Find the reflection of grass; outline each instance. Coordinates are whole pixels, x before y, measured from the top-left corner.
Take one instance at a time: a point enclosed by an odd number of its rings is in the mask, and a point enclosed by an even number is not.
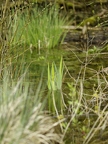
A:
[[[60,16],[57,8],[53,6],[52,8],[46,8],[42,10],[41,10],[38,8],[37,7],[32,10],[31,15],[28,11],[23,14],[16,14],[14,18],[14,20],[12,24],[12,28],[11,31],[13,36],[14,34],[13,40],[12,38],[13,44],[19,43],[25,43],[31,46],[31,45],[40,48],[51,48],[57,46],[60,41],[60,39],[63,34],[63,29],[60,28],[65,24],[66,21],[65,18],[61,17]]]

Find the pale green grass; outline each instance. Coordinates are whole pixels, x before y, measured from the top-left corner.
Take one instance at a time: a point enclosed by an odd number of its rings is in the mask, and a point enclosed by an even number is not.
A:
[[[66,23],[66,19],[64,16],[60,16],[58,8],[57,9],[54,5],[53,7],[47,7],[42,10],[41,8],[41,10],[37,7],[34,8],[31,12],[31,13],[27,10],[23,15],[20,11],[19,15],[18,13],[15,14],[14,19],[12,23],[11,30],[11,34],[13,37],[9,36],[11,37],[10,43],[13,45],[20,44],[27,44],[28,46],[32,46],[38,48],[39,50],[42,48],[46,48],[50,49],[58,45],[62,40],[64,36],[63,35],[64,31],[61,27],[65,25]]]
[[[56,133],[56,126],[59,124],[52,119],[52,118],[47,115],[45,115],[42,109],[44,103],[45,102],[41,103],[39,92],[40,90],[40,86],[38,86],[36,93],[36,95],[32,95],[30,91],[30,84],[24,81],[25,75],[25,74],[22,75],[17,82],[16,82],[9,77],[9,73],[5,72],[3,79],[0,86],[0,143],[3,144],[48,144],[63,143],[62,140],[62,136],[60,133]]]
[[[64,99],[62,91],[63,74],[64,67],[63,62],[62,56],[58,67],[55,63],[54,61],[51,66],[48,63],[48,79],[47,83],[49,92],[48,98],[48,102],[49,110],[52,112],[57,114],[58,117],[62,112],[63,115],[64,105],[65,107]]]

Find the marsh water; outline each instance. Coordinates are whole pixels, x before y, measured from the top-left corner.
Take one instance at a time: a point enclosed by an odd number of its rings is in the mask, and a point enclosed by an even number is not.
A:
[[[25,66],[29,67],[28,70],[29,81],[30,85],[34,84],[35,81],[34,90],[38,86],[41,78],[42,72],[44,72],[43,75],[43,82],[46,87],[47,85],[47,77],[48,62],[50,65],[54,62],[59,67],[61,56],[63,57],[64,69],[63,83],[62,90],[64,94],[64,97],[69,95],[70,92],[68,86],[67,88],[67,83],[74,84],[76,85],[78,91],[80,88],[80,82],[83,82],[83,89],[84,97],[86,97],[82,99],[87,99],[88,103],[92,100],[94,99],[93,94],[101,88],[103,88],[105,93],[106,89],[105,88],[105,82],[103,77],[105,76],[108,81],[108,72],[107,68],[108,64],[107,58],[108,59],[107,45],[103,47],[93,47],[87,51],[82,50],[82,48],[81,43],[70,43],[64,42],[59,46],[58,46],[53,49],[52,49],[46,53],[45,51],[47,51],[46,49],[38,50],[34,48],[31,49],[29,48],[24,51],[24,49],[21,53],[21,51],[17,49],[16,56],[18,56],[18,58],[15,57],[15,60],[19,61],[19,70],[20,72],[20,67]],[[77,121],[77,126],[73,127],[72,125],[72,130],[74,127],[73,137],[74,135],[74,140],[76,144],[83,143],[84,136],[83,132],[82,127],[87,119],[86,120],[86,116],[82,117],[84,118],[79,118],[78,123]],[[73,139],[71,136],[67,141],[67,143],[70,143]],[[97,120],[96,119],[96,115],[94,115],[94,118],[89,118],[93,121]],[[98,137],[99,135],[95,138],[99,141],[101,141]],[[25,61],[25,63],[20,63],[22,59],[22,62]],[[67,134],[69,137],[72,133],[71,131],[71,134]],[[81,135],[81,137],[78,136]]]
[[[82,50],[81,42],[80,44],[79,42],[79,46],[72,42],[73,43],[68,43],[64,42],[64,43],[59,46],[58,46],[46,53],[44,52],[48,50],[43,50],[39,51],[35,49],[31,50],[28,47],[28,49],[25,53],[25,57],[24,55],[22,56],[20,52],[18,52],[19,54],[17,55],[21,55],[22,59],[25,59],[26,63],[30,65],[29,74],[31,81],[33,80],[34,81],[38,79],[39,81],[41,74],[43,67],[47,71],[48,62],[50,65],[54,62],[55,64],[59,66],[61,56],[63,57],[64,67],[64,73],[65,77],[64,79],[64,83],[70,81],[76,82],[73,80],[77,80],[78,76],[80,78],[78,79],[83,79],[83,75],[85,78],[85,82],[84,86],[85,88],[84,90],[88,91],[88,93],[93,91],[94,90],[90,88],[94,85],[96,86],[97,82],[97,73],[106,73],[107,75],[107,69],[108,63],[107,59],[108,59],[107,45],[100,48],[101,47],[94,46],[86,51]],[[44,72],[44,78],[47,82],[47,72],[46,72]]]
[[[75,86],[76,93],[82,91],[79,89],[83,89],[83,105],[81,111],[85,111],[84,113],[90,114],[92,115],[84,115],[84,117],[78,117],[75,124],[70,126],[69,132],[67,132],[66,144],[67,143],[78,144],[83,143],[84,137],[93,126],[94,122],[99,115],[95,113],[93,118],[92,114],[89,108],[91,108],[95,111],[97,110],[95,106],[95,105],[98,106],[98,94],[100,97],[101,93],[103,97],[107,95],[107,91],[108,85],[107,87],[108,75],[108,47],[107,43],[102,45],[97,44],[97,42],[91,46],[87,45],[86,50],[84,47],[84,43],[80,41],[75,42],[73,40],[76,35],[76,31],[75,33],[73,32],[74,35],[70,35],[72,36],[68,42],[68,36],[61,45],[57,46],[52,49],[48,50],[46,48],[38,49],[34,47],[23,46],[19,46],[12,49],[12,50],[9,54],[8,60],[8,64],[13,64],[13,73],[19,77],[23,66],[25,71],[26,70],[27,70],[27,82],[29,78],[29,84],[33,86],[33,90],[37,89],[42,77],[45,90],[44,94],[45,93],[46,94],[48,90],[47,86],[48,74],[48,63],[51,67],[54,62],[58,68],[59,66],[61,57],[63,57],[63,79],[62,88],[64,99],[65,99],[70,102],[70,96],[72,96],[74,88]],[[71,12],[70,10],[68,14],[72,15],[73,16],[74,15],[75,20],[74,20],[73,19],[71,24],[77,23],[75,24],[78,24],[78,17],[83,18],[84,14],[80,14],[80,9],[82,8],[78,8],[79,12],[76,14],[72,7]],[[100,132],[96,137],[97,141],[92,143],[94,143],[94,144],[98,143],[104,139],[104,135],[99,138],[100,134]],[[100,103],[100,109],[104,108],[107,102],[106,98],[104,104],[104,99],[102,99],[102,106]],[[69,115],[70,115],[72,110],[66,110],[65,113]],[[68,102],[67,102],[70,108],[72,104],[71,102],[70,106]],[[80,86],[81,82],[83,85],[83,87]],[[68,117],[67,119],[67,123],[69,121]],[[85,7],[85,13],[87,10]],[[88,129],[87,128],[89,124],[89,129]],[[78,98],[76,96],[75,100]],[[94,100],[95,97],[97,101]],[[86,17],[89,15],[86,13],[88,15],[84,17]],[[92,23],[93,25],[94,27],[94,23]],[[17,75],[16,73],[15,71],[17,71]],[[76,102],[78,101],[74,101],[72,102]],[[87,131],[84,129],[89,130]],[[76,19],[77,22],[75,22]],[[88,106],[88,108],[85,107]],[[71,95],[69,94],[72,93]],[[73,136],[70,135],[72,134]]]

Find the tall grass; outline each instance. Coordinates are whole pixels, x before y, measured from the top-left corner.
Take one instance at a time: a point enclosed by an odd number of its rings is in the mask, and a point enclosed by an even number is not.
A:
[[[61,27],[66,24],[66,19],[63,15],[62,17],[60,16],[58,8],[54,6],[50,7],[47,7],[42,10],[37,7],[33,8],[31,11],[25,10],[24,14],[20,12],[15,14],[10,31],[11,31],[11,35],[13,35],[13,37],[11,39],[11,44],[26,44],[29,46],[31,45],[37,48],[46,48],[50,49],[54,47],[60,43],[62,41],[63,35],[64,30]]]
[[[52,118],[47,115],[45,115],[42,109],[44,103],[41,103],[41,100],[39,95],[40,87],[40,85],[37,89],[37,91],[35,95],[33,95],[30,91],[30,87],[29,83],[25,83],[24,80],[26,74],[25,73],[21,76],[17,82],[12,79],[9,76],[9,74],[6,70],[3,76],[3,81],[1,81],[0,86],[0,143],[3,144],[32,144],[41,144],[41,143],[45,144],[58,143],[62,143],[62,136],[61,134],[56,132],[56,127],[58,123],[53,121]]]
[[[58,66],[53,62],[50,69],[50,65],[48,63],[48,81],[47,83],[49,92],[48,99],[48,106],[50,111],[57,114],[58,115],[62,113],[63,115],[64,104],[64,100],[62,92],[62,88],[63,76],[63,69],[64,71],[63,61],[62,56],[60,62],[59,66]]]
[[[58,143],[62,144],[63,143],[62,139],[62,135],[57,127],[61,121],[57,122],[49,116],[45,114],[45,112],[43,109],[45,102],[40,99],[42,90],[40,84],[36,89],[35,95],[32,91],[34,90],[34,86],[32,87],[30,86],[30,82],[28,78],[26,79],[26,73],[19,76],[18,73],[22,72],[24,67],[25,61],[23,61],[23,66],[20,60],[21,68],[20,70],[18,66],[18,71],[10,67],[4,70],[2,68],[2,78],[0,82],[0,143],[3,144],[32,144],[30,143],[37,144],[53,144]],[[10,52],[12,56],[12,60],[9,64],[14,68],[15,62],[19,66],[16,56],[14,59],[14,53],[20,59],[20,56],[13,51],[21,50],[21,48],[25,48],[32,45],[34,47],[39,48],[49,48],[49,49],[58,45],[60,39],[63,33],[62,29],[60,28],[64,22],[64,18],[59,19],[58,10],[54,9],[56,8],[46,9],[46,8],[42,11],[37,8],[32,11],[32,15],[28,10],[23,13],[18,10],[7,17],[9,18],[9,25],[5,28],[8,28],[8,36],[6,40],[6,46],[2,47]],[[3,66],[6,66],[8,60],[11,60],[11,58],[6,55],[6,59],[3,63]],[[12,71],[9,70],[12,69]],[[4,57],[4,52],[3,55]]]

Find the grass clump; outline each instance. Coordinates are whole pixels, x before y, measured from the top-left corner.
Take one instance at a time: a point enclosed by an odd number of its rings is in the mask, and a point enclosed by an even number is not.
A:
[[[0,94],[0,143],[3,144],[32,144],[49,144],[54,143],[52,144],[58,143],[62,143],[62,136],[60,133],[56,133],[56,128],[54,128],[58,125],[57,121],[56,124],[52,119],[52,118],[47,115],[46,116],[42,110],[43,104],[42,104],[40,99],[38,93],[36,92],[36,95],[31,94],[30,91],[30,87],[28,83],[24,84],[24,80],[25,74],[21,76],[21,78],[16,82],[11,79],[9,79],[9,76],[5,74],[1,83]],[[39,87],[38,89],[37,91],[39,91]]]
[[[59,111],[60,114],[63,110],[64,106],[64,100],[62,92],[62,88],[63,74],[63,63],[62,56],[60,62],[59,66],[56,66],[55,62],[52,63],[51,68],[50,67],[49,63],[48,66],[48,82],[47,82],[49,93],[48,100],[49,106],[49,110],[54,113],[56,112],[57,116]]]
[[[23,13],[20,12],[20,14],[15,14],[14,20],[12,24],[12,35],[14,36],[11,40],[12,44],[21,43],[25,43],[29,46],[33,46],[40,49],[41,48],[46,48],[50,49],[54,47],[59,44],[60,40],[62,39],[64,30],[61,28],[66,22],[66,18],[60,16],[58,8],[57,8],[54,6],[50,7],[47,7],[42,10],[41,11],[38,7],[32,8],[32,11],[28,11],[28,10]]]

